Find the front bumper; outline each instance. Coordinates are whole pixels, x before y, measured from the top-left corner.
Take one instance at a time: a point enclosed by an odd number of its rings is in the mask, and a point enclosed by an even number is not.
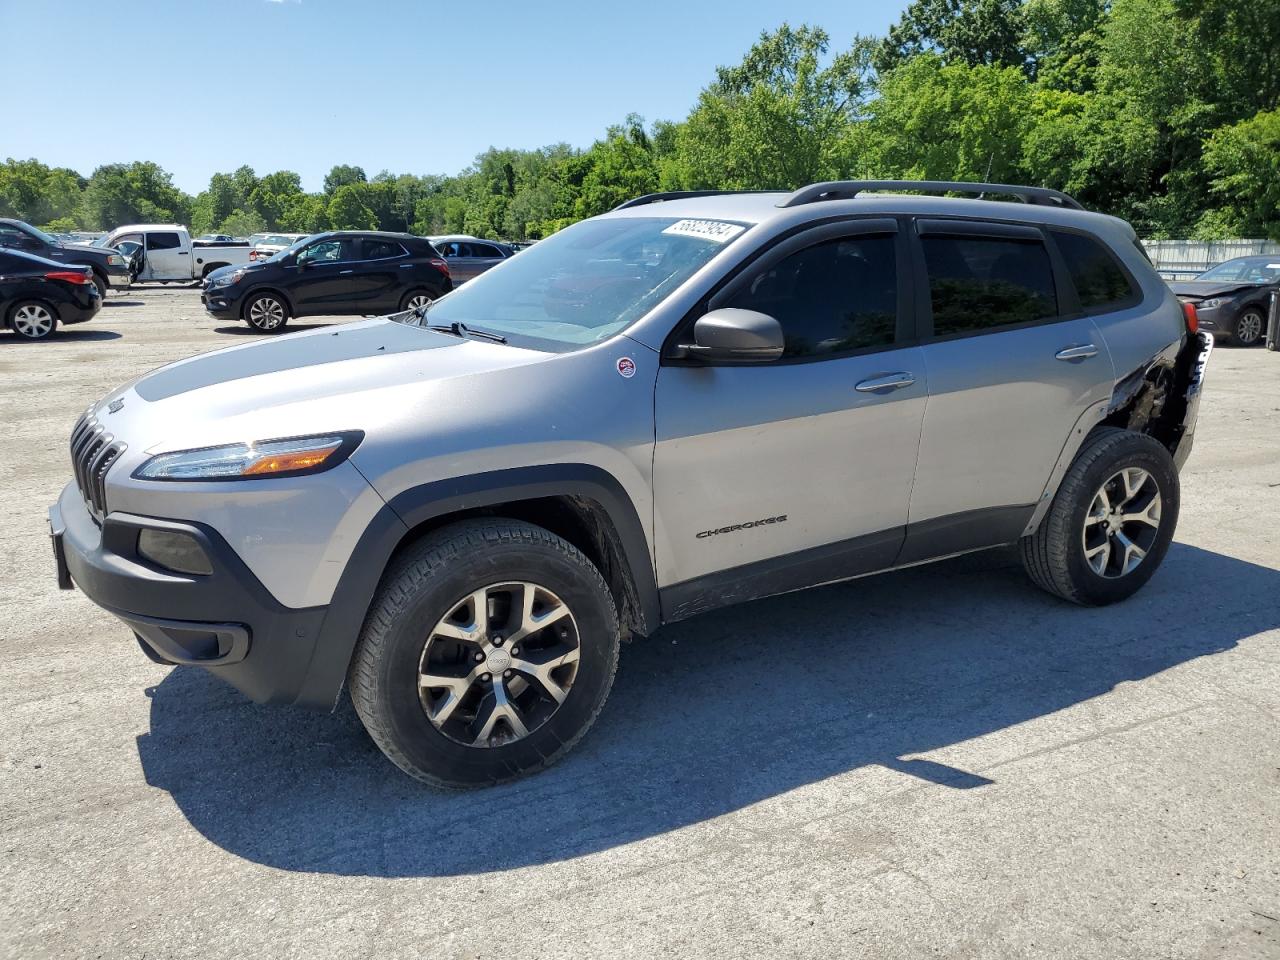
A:
[[[201,289],[201,301],[207,312],[217,315],[238,315],[241,295],[237,285],[217,287],[206,286]]]
[[[123,266],[118,268],[111,268],[108,272],[107,279],[109,287],[113,289],[128,290],[131,284],[131,277],[130,272],[127,266]]]
[[[293,703],[331,708],[335,691],[309,689],[307,674],[328,607],[292,609],[278,603],[220,535],[206,525],[116,513],[108,514],[99,528],[74,483],[69,483],[48,513],[60,587],[78,586],[91,600],[125,622],[154,660],[204,667],[257,702]],[[138,532],[148,527],[185,533],[201,544],[214,571],[208,575],[188,575],[162,569],[138,555]]]

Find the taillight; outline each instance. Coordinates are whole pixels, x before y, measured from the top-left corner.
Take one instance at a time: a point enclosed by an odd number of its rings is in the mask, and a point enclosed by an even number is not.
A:
[[[447,277],[451,276],[450,275],[448,264],[443,258],[433,258],[428,261],[428,264],[443,273]]]
[[[1182,306],[1186,328],[1188,332],[1194,334],[1198,332],[1198,314],[1195,305],[1190,302],[1183,302]]]
[[[50,271],[43,275],[46,280],[52,280],[61,281],[74,284],[90,284],[93,282],[90,276],[86,273],[67,271]]]

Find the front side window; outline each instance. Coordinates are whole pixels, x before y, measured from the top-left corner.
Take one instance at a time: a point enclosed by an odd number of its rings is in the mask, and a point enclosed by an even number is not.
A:
[[[147,246],[149,250],[157,250],[176,249],[181,246],[180,238],[177,233],[167,232],[147,233]]]
[[[980,236],[940,236],[921,237],[927,268],[933,317],[933,334],[937,337],[978,332],[1004,326],[1034,322],[1056,316],[1056,293],[1049,256],[1042,241]]]
[[[566,350],[595,343],[620,333],[668,296],[747,228],[745,224],[727,221],[668,217],[626,217],[583,221],[544,239],[496,270],[483,272],[431,306],[421,322],[427,326],[461,322],[472,328],[494,332],[536,348]]]
[[[898,310],[895,237],[889,236],[861,236],[827,241],[796,252],[756,275],[745,289],[731,297],[722,306],[754,310],[775,317],[783,329],[785,345],[783,358],[813,357],[893,344]]]
[[[1051,231],[1053,237],[1072,277],[1081,307],[1087,314],[1135,300],[1138,295],[1124,272],[1109,251],[1098,241],[1080,234],[1058,231]]]
[[[298,256],[298,261],[312,264],[327,263],[333,263],[351,259],[350,252],[351,241],[335,238],[317,242],[305,248]]]

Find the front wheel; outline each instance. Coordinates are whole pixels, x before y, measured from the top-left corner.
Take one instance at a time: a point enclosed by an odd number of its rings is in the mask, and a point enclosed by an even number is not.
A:
[[[272,333],[280,331],[286,324],[289,316],[287,306],[279,296],[271,293],[263,293],[252,296],[245,307],[244,316],[250,326],[263,333]]]
[[[1038,586],[1072,602],[1091,606],[1108,604],[1130,597],[1154,574],[1168,549],[1175,530],[1179,508],[1179,476],[1168,449],[1151,437],[1125,430],[1107,427],[1093,432],[1066,473],[1049,510],[1034,533],[1020,541],[1024,569]]]
[[[97,288],[99,293],[100,301],[105,302],[108,290],[108,286],[105,280],[95,273],[93,276],[93,282]]]
[[[570,750],[592,725],[611,688],[619,652],[619,627],[614,601],[598,569],[578,549],[543,528],[517,521],[494,519],[461,522],[442,528],[407,550],[388,570],[369,613],[349,669],[348,682],[354,707],[374,742],[401,769],[414,778],[440,787],[473,787],[501,782],[548,767]]]
[[[1254,346],[1262,340],[1266,327],[1266,323],[1261,307],[1248,307],[1240,313],[1235,322],[1232,335],[1235,342],[1242,347]]]

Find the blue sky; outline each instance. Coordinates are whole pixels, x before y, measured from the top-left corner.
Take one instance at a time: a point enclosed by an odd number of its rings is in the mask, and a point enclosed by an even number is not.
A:
[[[761,31],[788,22],[820,24],[842,48],[856,32],[883,33],[906,0],[702,0],[626,2],[445,2],[318,0],[0,0],[0,36],[6,37],[7,86],[22,115],[0,126],[0,157],[35,158],[88,175],[99,164],[147,158],[159,162],[185,191],[199,192],[212,174],[248,163],[260,174],[283,168],[299,172],[307,189],[319,189],[324,173],[335,163],[359,164],[368,172],[456,173],[488,146],[534,147],[559,140],[583,147],[632,110],[653,119],[682,119],[718,64],[737,62]]]

